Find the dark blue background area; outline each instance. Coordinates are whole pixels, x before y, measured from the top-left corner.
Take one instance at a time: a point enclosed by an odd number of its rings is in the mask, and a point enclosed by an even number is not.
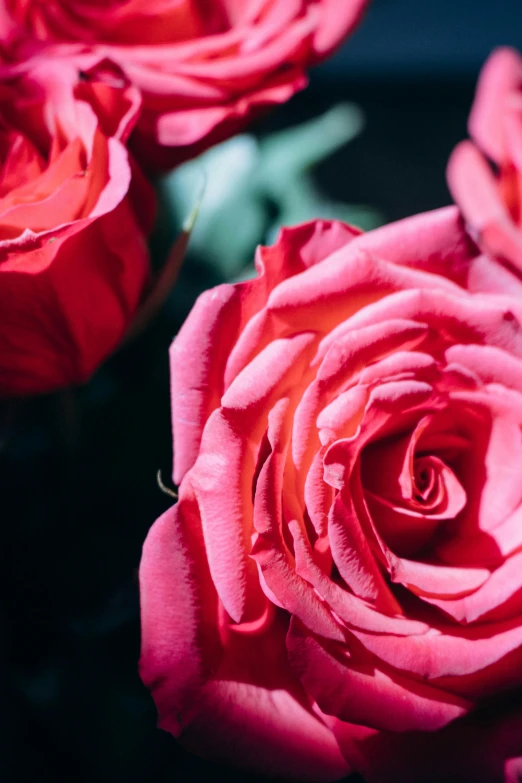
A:
[[[142,542],[155,518],[171,504],[155,485],[158,468],[168,481],[171,458],[168,346],[200,291],[221,281],[218,272],[195,262],[184,269],[175,296],[148,331],[113,357],[86,387],[50,397],[0,405],[0,498],[6,560],[2,631],[8,641],[0,647],[7,705],[0,781],[17,783],[54,783],[62,778],[75,783],[160,783],[227,780],[244,783],[254,778],[192,757],[155,726],[156,716],[152,701],[138,678],[139,622],[137,575]],[[358,102],[366,116],[364,133],[317,168],[318,183],[332,199],[375,206],[388,221],[451,203],[445,180],[445,164],[454,145],[466,135],[466,122],[478,71],[491,49],[500,44],[522,45],[522,2],[479,0],[375,0],[359,30],[334,59],[314,71],[309,88],[254,128],[259,135],[315,116],[340,100]]]
[[[363,23],[336,58],[322,66],[322,75],[336,79],[373,77],[409,80],[413,77],[472,78],[492,49],[500,44],[522,48],[522,4],[516,0],[396,0],[375,0],[369,7]]]

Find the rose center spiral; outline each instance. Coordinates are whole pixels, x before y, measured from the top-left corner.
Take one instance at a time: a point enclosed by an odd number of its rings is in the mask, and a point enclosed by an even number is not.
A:
[[[386,437],[367,446],[361,456],[361,486],[365,504],[377,533],[388,547],[398,555],[410,557],[424,553],[433,545],[437,533],[449,521],[454,521],[466,504],[466,493],[451,465],[456,446],[454,442],[451,449],[446,448],[448,440],[437,426],[437,417],[427,416],[420,420],[412,431]]]

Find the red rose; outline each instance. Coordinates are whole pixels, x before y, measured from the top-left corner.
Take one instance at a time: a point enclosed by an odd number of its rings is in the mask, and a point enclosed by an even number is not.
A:
[[[26,49],[23,44],[16,55],[14,44],[22,34],[46,43],[82,42],[118,62],[143,95],[143,111],[134,138],[135,146],[147,164],[162,167],[171,166],[236,133],[264,107],[285,102],[306,84],[305,69],[330,54],[355,26],[369,0],[216,0],[210,4],[199,0],[142,0],[89,4],[81,0],[28,0],[6,0],[4,12],[7,18],[0,21],[5,37],[12,30],[11,56],[21,56]]]
[[[366,234],[338,223],[318,222],[283,231],[275,247],[259,249],[256,280],[215,288],[201,296],[171,349],[175,478],[180,501],[154,524],[145,545],[141,569],[143,647],[140,670],[156,701],[162,726],[193,751],[255,770],[303,780],[334,780],[354,767],[376,782],[432,780],[428,749],[450,778],[457,758],[465,779],[473,780],[483,751],[490,783],[502,774],[504,760],[522,753],[522,732],[513,747],[513,722],[507,717],[498,756],[470,720],[494,698],[522,685],[522,327],[522,303],[501,295],[471,294],[463,287],[476,259],[454,207],[415,217]],[[459,745],[450,745],[454,737],[482,737],[473,760],[459,757]]]
[[[480,287],[486,290],[503,290],[522,293],[522,58],[513,49],[501,48],[492,54],[484,67],[479,80],[475,99],[469,120],[469,131],[473,140],[460,143],[453,152],[448,168],[448,180],[451,191],[465,218],[471,233],[487,256],[483,262],[485,277]],[[488,158],[496,165],[496,171],[489,165]]]
[[[10,68],[0,73],[0,137],[2,166],[0,184],[0,395],[12,395],[43,392],[85,380],[117,345],[133,317],[148,276],[148,253],[143,234],[151,228],[153,197],[150,187],[131,163],[124,143],[138,115],[139,93],[125,81],[118,69],[108,63],[98,63],[79,75],[73,65],[42,60],[27,64],[15,74]]]

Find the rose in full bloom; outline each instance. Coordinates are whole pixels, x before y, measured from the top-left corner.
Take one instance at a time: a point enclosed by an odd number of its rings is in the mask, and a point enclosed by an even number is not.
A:
[[[10,57],[22,57],[37,44],[50,45],[79,44],[96,50],[120,64],[132,82],[140,88],[143,98],[143,111],[132,141],[142,160],[156,167],[171,166],[234,134],[263,109],[286,101],[306,84],[305,70],[331,53],[351,31],[361,16],[369,0],[212,0],[141,0],[86,3],[82,0],[3,0],[0,26]],[[75,48],[65,46],[65,54],[72,55]]]
[[[0,133],[1,155],[0,191],[0,394],[4,396],[42,392],[84,381],[116,346],[132,320],[148,278],[149,266],[145,235],[151,228],[154,204],[151,189],[130,159],[125,143],[139,111],[139,95],[115,66],[105,62],[92,63],[81,75],[74,66],[43,59],[16,69],[4,69],[0,75]]]
[[[212,289],[201,296],[171,349],[175,484],[179,484],[179,501],[154,524],[146,541],[141,568],[142,636],[141,674],[156,701],[161,725],[192,751],[254,770],[299,780],[336,780],[355,768],[371,781],[503,780],[504,763],[522,754],[522,713],[513,701],[522,684],[522,302],[500,294],[472,294],[465,287],[479,254],[467,237],[456,208],[450,206],[364,234],[341,223],[319,221],[283,231],[274,246],[257,251],[257,279]],[[495,704],[493,726],[488,725],[490,704]]]
[[[502,48],[495,51],[486,62],[480,77],[469,121],[469,130],[472,141],[461,142],[453,152],[448,167],[448,182],[452,193],[464,216],[470,232],[485,253],[484,267],[489,266],[485,290],[504,288],[520,295],[522,291],[522,58],[514,49]]]

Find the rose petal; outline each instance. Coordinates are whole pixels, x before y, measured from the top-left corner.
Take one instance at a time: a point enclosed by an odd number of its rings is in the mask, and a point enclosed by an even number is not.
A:
[[[254,775],[282,776],[289,780],[317,782],[335,781],[349,774],[351,769],[343,757],[331,731],[284,687],[274,687],[269,680],[266,686],[229,680],[215,680],[202,688],[198,696],[196,715],[181,737],[181,742],[188,750],[226,764],[232,759],[235,765]],[[260,648],[251,650],[251,655],[258,656]]]
[[[247,556],[249,539],[253,525],[252,488],[256,457],[254,439],[260,441],[270,410],[278,398],[285,395],[302,375],[314,337],[313,333],[305,333],[292,338],[275,341],[256,357],[244,374],[239,375],[223,397],[222,407],[212,413],[204,429],[198,458],[191,472],[191,481],[198,499],[211,572],[219,595],[227,611],[236,622],[246,619],[244,613],[253,612],[256,616],[261,592],[254,563]],[[219,526],[215,524],[216,518],[225,522]],[[225,454],[222,445],[227,444]]]
[[[522,61],[517,51],[508,47],[502,47],[495,50],[486,63],[481,72],[471,113],[469,119],[469,130],[470,134],[491,159],[499,163],[503,161],[505,153],[505,140],[503,122],[507,103],[512,95],[520,89],[522,77]]]
[[[443,780],[457,780],[461,783],[504,783],[504,765],[506,759],[522,753],[522,709],[507,708],[503,713],[495,709],[458,720],[441,730],[433,733],[415,731],[399,735],[393,732],[378,732],[347,725],[332,719],[329,723],[347,757],[356,762],[358,769],[369,783],[438,783]]]
[[[360,723],[365,726],[397,732],[411,731],[420,727],[426,731],[435,731],[470,711],[471,703],[430,685],[415,681],[397,673],[389,674],[375,667],[374,661],[360,662],[357,658],[353,659],[337,650],[337,656],[304,631],[297,621],[292,619],[287,639],[287,644],[292,667],[322,711],[351,723]]]

